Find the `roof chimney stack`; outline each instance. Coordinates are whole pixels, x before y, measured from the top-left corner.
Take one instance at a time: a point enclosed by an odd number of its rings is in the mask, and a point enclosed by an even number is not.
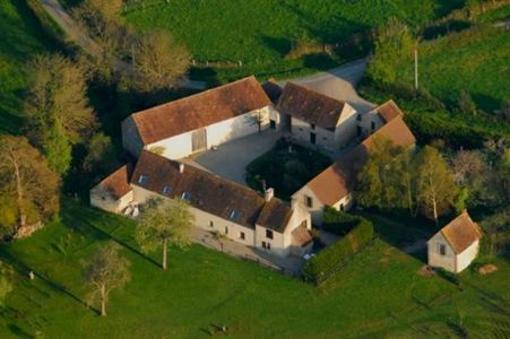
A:
[[[274,189],[272,188],[268,188],[265,190],[264,197],[265,201],[268,202],[274,197]]]
[[[184,172],[185,165],[183,163],[179,163],[179,173],[183,174],[182,173]]]

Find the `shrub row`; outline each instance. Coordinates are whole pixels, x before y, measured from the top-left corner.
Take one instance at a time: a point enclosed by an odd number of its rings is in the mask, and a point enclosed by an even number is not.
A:
[[[375,236],[373,224],[369,221],[363,218],[359,218],[356,226],[344,237],[320,252],[320,253],[311,259],[304,265],[303,272],[303,277],[305,281],[320,285],[334,274],[342,269],[351,257],[362,250],[370,244]]]
[[[338,211],[331,207],[327,206],[324,210],[322,221],[322,229],[331,233],[338,235],[343,236],[349,233],[360,221],[360,217],[356,216],[346,213]]]

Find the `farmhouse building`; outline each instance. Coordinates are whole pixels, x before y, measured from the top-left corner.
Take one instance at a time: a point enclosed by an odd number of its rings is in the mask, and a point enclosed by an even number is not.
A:
[[[368,116],[379,124],[379,129],[374,132],[365,139],[362,143],[338,157],[335,163],[321,173],[310,181],[299,190],[293,194],[292,199],[297,202],[302,204],[312,215],[312,223],[321,225],[324,206],[330,206],[338,210],[343,211],[347,210],[352,206],[353,200],[352,195],[357,179],[358,173],[366,162],[371,148],[375,138],[383,138],[392,141],[395,145],[407,147],[414,146],[416,139],[405,123],[401,112],[395,104],[390,101],[373,110]],[[370,128],[373,124],[369,123]]]
[[[454,273],[459,273],[469,266],[472,261],[476,258],[479,250],[479,244],[482,234],[478,225],[472,221],[467,211],[465,211],[435,234],[427,243],[428,251],[428,265],[435,267],[439,267]]]
[[[208,231],[218,232],[237,242],[260,249],[279,256],[302,255],[311,249],[312,241],[310,230],[311,222],[309,213],[298,206],[289,206],[274,196],[272,189],[268,190],[263,197],[251,189],[192,166],[187,166],[183,164],[146,151],[142,151],[133,172],[129,178],[126,166],[115,172],[91,190],[91,205],[118,213],[132,205],[144,204],[150,198],[164,198],[181,199],[187,201],[195,218],[195,226]]]
[[[305,87],[289,82],[285,86],[278,100],[277,110],[287,119],[291,134],[296,141],[308,145],[312,145],[330,152],[334,152],[339,150],[353,140],[356,135],[356,129],[357,125],[356,116],[356,111],[347,103],[316,92]]]
[[[185,157],[197,152],[203,151],[231,140],[255,133],[266,128],[279,129],[281,124],[280,116],[262,87],[254,77],[248,77],[210,90],[133,114],[122,122],[123,147],[137,158],[143,149],[152,150],[170,159],[177,159]]]

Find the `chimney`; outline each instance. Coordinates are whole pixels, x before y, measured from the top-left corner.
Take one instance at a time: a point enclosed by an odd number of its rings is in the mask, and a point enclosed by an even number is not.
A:
[[[183,163],[179,163],[179,173],[183,174],[182,173],[184,172],[185,165]]]
[[[268,188],[265,190],[264,197],[265,201],[268,202],[274,197],[274,189],[272,188]]]

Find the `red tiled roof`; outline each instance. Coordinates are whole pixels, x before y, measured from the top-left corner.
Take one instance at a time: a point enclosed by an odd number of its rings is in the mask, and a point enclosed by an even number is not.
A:
[[[455,253],[460,254],[472,244],[476,241],[480,239],[482,235],[481,231],[479,227],[470,217],[466,210],[464,212],[454,219],[448,224],[439,231],[445,238],[451,246]]]
[[[416,141],[414,136],[400,116],[393,119],[379,129],[367,138],[359,145],[350,151],[339,157],[335,163],[306,184],[315,194],[320,201],[326,205],[333,205],[353,191],[357,178],[358,173],[364,165],[368,158],[370,149],[375,138],[381,137],[392,141],[395,145],[405,147],[413,145]]]
[[[311,232],[307,229],[305,225],[300,225],[300,226],[293,230],[292,233],[292,244],[295,246],[304,247],[314,240],[313,239]]]
[[[397,117],[402,116],[403,116],[403,113],[396,103],[392,100],[389,100],[375,109],[382,118],[386,123]]]
[[[136,113],[131,116],[137,128],[140,136],[144,144],[148,144],[226,120],[270,105],[271,101],[255,78],[251,76],[210,90]]]
[[[185,165],[182,174],[179,170],[179,163],[146,151],[142,151],[131,180],[132,184],[170,198],[182,198],[184,193],[189,194],[188,202],[196,208],[222,218],[253,229],[256,224],[282,232],[288,224],[292,210],[282,201],[273,197],[268,203],[256,192],[246,187],[192,166]],[[146,178],[140,184],[139,179],[142,175]]]
[[[125,195],[132,190],[132,189],[129,183],[130,169],[130,165],[124,165],[111,174],[100,182],[99,185],[106,189],[111,195],[115,200],[119,199]]]
[[[304,87],[290,82],[288,82],[285,86],[278,102],[277,109],[280,113],[287,114],[306,122],[317,125],[322,128],[334,131],[337,125],[345,106],[345,102],[337,100]]]

